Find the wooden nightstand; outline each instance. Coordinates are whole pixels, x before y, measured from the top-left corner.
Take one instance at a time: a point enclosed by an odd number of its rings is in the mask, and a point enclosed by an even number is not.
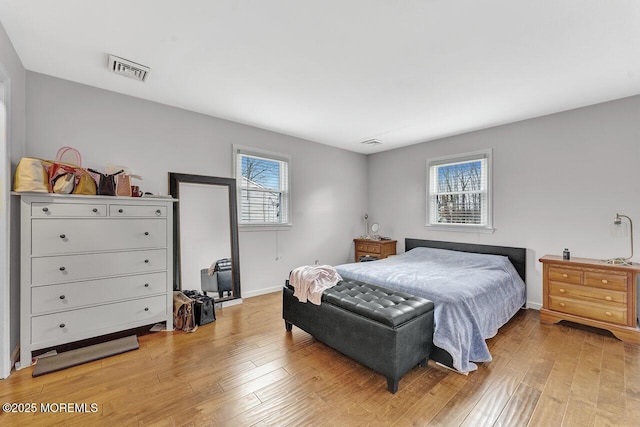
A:
[[[375,257],[378,259],[382,259],[386,258],[390,255],[396,255],[396,240],[380,240],[358,239],[354,239],[355,249],[355,260],[357,263],[361,256],[366,256]]]
[[[583,258],[564,260],[559,256],[546,255],[539,260],[543,263],[543,307],[540,311],[540,321],[554,323],[562,320],[566,320],[608,330],[622,341],[640,343],[640,330],[637,324],[637,276],[640,271],[640,266],[636,264],[632,266],[612,265],[599,260]]]

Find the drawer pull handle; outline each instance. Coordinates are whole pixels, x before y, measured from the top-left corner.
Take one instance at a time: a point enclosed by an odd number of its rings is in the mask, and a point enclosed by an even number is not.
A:
[[[144,233],[145,236],[148,236],[149,234],[148,230],[147,232]]]
[[[63,266],[62,266],[58,269],[61,271],[65,271],[67,269]]]
[[[605,296],[605,300],[610,301],[612,301],[612,297],[610,296]]]
[[[566,305],[566,304],[562,302],[558,304],[562,307],[565,307]]]
[[[568,275],[566,274],[562,274],[563,279],[564,278],[568,278]]]
[[[118,211],[119,213],[123,213],[123,209],[119,209]]]
[[[61,328],[65,328],[67,326],[63,323],[62,323],[58,326]]]
[[[606,279],[602,279],[602,283],[605,284],[609,283],[608,282]]]
[[[144,261],[145,263],[149,263],[150,262],[149,259],[145,259]]]
[[[59,237],[62,239],[65,239],[66,237],[66,235],[65,234],[61,234]]]
[[[64,295],[60,295],[59,299],[60,298],[62,300],[63,300],[67,297]]]
[[[145,283],[144,286],[146,288],[148,288],[150,286],[149,283]]]
[[[145,307],[144,311],[149,311],[149,308],[147,307]]]
[[[98,209],[97,208],[93,208],[92,211],[92,212],[97,213],[98,211]]]
[[[160,216],[162,212],[161,211],[160,209],[157,209],[155,212],[156,215],[159,216]]]
[[[607,312],[604,313],[608,316],[612,316],[612,313],[607,311]]]
[[[560,293],[564,293],[567,291],[565,289],[561,288],[559,290]]]
[[[42,210],[43,212],[47,212],[50,210],[46,207],[43,207]]]

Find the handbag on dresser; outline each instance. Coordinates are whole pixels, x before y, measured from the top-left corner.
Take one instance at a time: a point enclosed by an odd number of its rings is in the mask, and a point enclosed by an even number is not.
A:
[[[99,172],[90,168],[87,170],[95,174],[99,177],[97,184],[97,195],[116,196],[116,182],[115,180],[116,176],[124,172],[124,170],[121,170],[115,173],[111,174],[107,174]]]

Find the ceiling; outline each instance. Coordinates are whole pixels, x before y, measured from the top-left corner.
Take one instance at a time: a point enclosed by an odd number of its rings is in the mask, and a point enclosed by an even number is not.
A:
[[[0,19],[26,69],[85,84],[362,153],[371,153],[634,95],[640,94],[640,1],[634,0],[485,0],[261,0],[102,0],[0,0]],[[152,70],[145,84],[110,72],[107,67],[109,53],[149,66]],[[377,138],[383,144],[372,146],[360,142]]]

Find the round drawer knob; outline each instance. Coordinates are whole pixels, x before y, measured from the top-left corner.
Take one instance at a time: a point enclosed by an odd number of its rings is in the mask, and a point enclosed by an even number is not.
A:
[[[156,215],[159,216],[160,216],[162,212],[161,211],[160,209],[157,209],[155,212]]]
[[[123,209],[119,209],[118,211],[119,213],[123,213]]]
[[[150,286],[149,283],[145,283],[144,286],[146,288],[148,288]]]
[[[150,262],[149,259],[145,259],[144,261],[145,263],[149,263]]]
[[[602,283],[605,284],[609,283],[608,282],[606,279],[602,279]]]
[[[59,237],[62,239],[65,239],[66,237],[66,235],[65,234],[61,234]]]
[[[607,311],[608,312],[605,312],[606,315],[611,317],[612,315],[612,313]]]
[[[145,232],[144,235],[147,236],[149,235],[149,232]]]
[[[62,323],[58,326],[61,328],[65,328],[67,326],[63,323]]]
[[[612,297],[608,296],[605,296],[605,300],[610,301],[612,301]]]
[[[62,266],[58,269],[61,271],[65,271],[67,269],[63,266]]]
[[[560,293],[565,293],[566,291],[566,290],[562,288],[560,289],[559,290]]]
[[[149,311],[149,308],[147,307],[145,307],[144,311]]]
[[[42,210],[43,212],[47,212],[50,210],[46,207],[43,207]]]
[[[565,307],[566,305],[566,304],[561,302],[561,303],[558,304],[562,307]]]
[[[564,278],[567,278],[569,276],[566,274],[562,274],[563,279]]]
[[[98,211],[98,209],[97,208],[93,208],[92,211],[92,212],[97,213]]]
[[[67,297],[64,295],[60,295],[59,299],[60,298],[62,300],[63,300]]]

